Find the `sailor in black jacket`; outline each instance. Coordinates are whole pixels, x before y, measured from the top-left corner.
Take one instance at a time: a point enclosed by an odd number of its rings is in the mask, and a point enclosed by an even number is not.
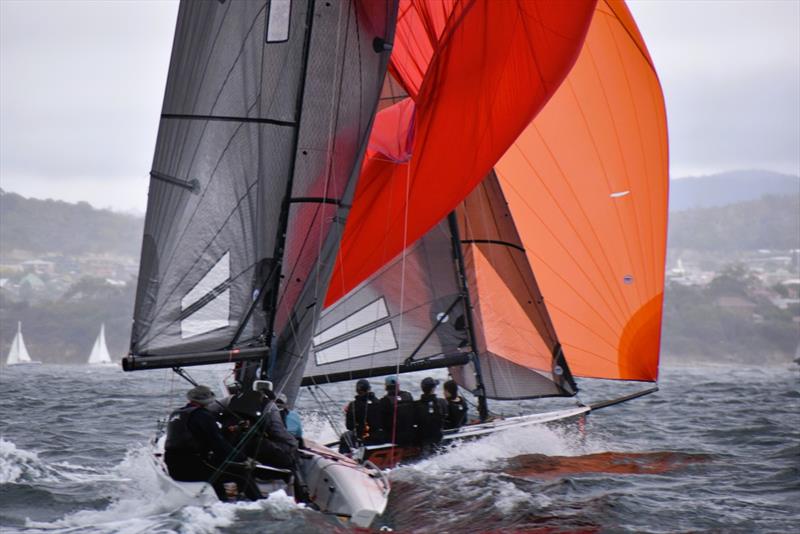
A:
[[[443,436],[442,430],[448,411],[447,401],[436,396],[435,389],[439,382],[431,377],[427,377],[422,380],[421,385],[422,394],[416,402],[416,422],[418,426],[418,441],[423,448],[434,446],[440,442]]]
[[[223,486],[224,482],[235,482],[248,498],[253,499],[261,498],[261,494],[244,469],[230,465],[230,462],[250,462],[246,456],[232,447],[224,438],[214,415],[205,407],[214,401],[214,394],[207,386],[196,386],[187,392],[188,404],[174,411],[170,416],[167,427],[167,436],[165,446],[165,460],[170,476],[177,481],[206,481],[211,482],[219,498],[226,501],[226,494]]]
[[[415,407],[412,395],[408,392],[401,390],[396,376],[392,375],[385,378],[386,395],[379,400],[381,414],[385,431],[385,438],[387,442],[392,442],[400,446],[408,446],[414,443],[416,436],[416,425],[414,419],[414,413]]]
[[[468,407],[464,399],[458,395],[458,388],[457,383],[453,380],[448,380],[443,385],[444,395],[448,405],[448,410],[444,425],[444,430],[452,429],[456,429],[466,424]]]
[[[340,452],[346,453],[359,443],[372,444],[385,442],[385,433],[382,427],[383,422],[378,400],[372,391],[369,382],[362,378],[356,385],[356,397],[345,407],[345,421],[348,431],[341,436],[340,443]]]

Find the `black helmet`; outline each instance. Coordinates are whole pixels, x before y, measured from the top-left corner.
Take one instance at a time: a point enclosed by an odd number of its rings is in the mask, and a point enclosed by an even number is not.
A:
[[[369,381],[365,379],[361,379],[357,381],[356,386],[356,391],[360,393],[362,392],[366,392],[371,390],[371,387]]]

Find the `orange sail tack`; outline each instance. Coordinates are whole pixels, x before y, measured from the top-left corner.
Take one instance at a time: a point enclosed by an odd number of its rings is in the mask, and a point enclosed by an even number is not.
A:
[[[392,58],[392,72],[413,99],[413,109],[398,126],[397,117],[402,114],[387,108],[378,113],[373,129],[373,138],[395,134],[399,127],[408,140],[406,153],[383,154],[373,142],[364,164],[325,303],[330,305],[380,268],[446,216],[479,183],[561,84],[579,53],[595,6],[594,1],[564,2],[557,0],[456,1],[410,0],[402,3]]]
[[[599,2],[580,57],[564,82],[545,107],[494,167],[572,372],[575,376],[653,381],[657,378],[665,263],[668,186],[668,154],[666,116],[661,88],[646,47],[624,3],[605,0]]]

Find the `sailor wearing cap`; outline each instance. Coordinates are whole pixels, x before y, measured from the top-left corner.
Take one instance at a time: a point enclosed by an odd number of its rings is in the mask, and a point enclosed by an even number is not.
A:
[[[186,396],[189,403],[171,413],[168,421],[165,448],[165,461],[171,478],[180,481],[211,481],[217,494],[221,500],[227,500],[224,482],[236,482],[248,498],[253,499],[261,498],[261,494],[244,471],[231,465],[230,462],[238,462],[253,463],[246,456],[232,447],[225,439],[211,412],[206,409],[216,399],[213,391],[205,385],[198,385],[189,390]]]

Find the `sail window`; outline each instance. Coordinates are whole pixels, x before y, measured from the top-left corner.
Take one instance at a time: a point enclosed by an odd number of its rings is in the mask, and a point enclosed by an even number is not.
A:
[[[322,365],[392,350],[399,348],[392,329],[391,323],[385,323],[377,328],[357,335],[337,344],[316,352],[316,359],[317,365]]]
[[[188,317],[181,320],[181,335],[184,339],[229,326],[230,302],[230,289],[220,290],[220,286],[229,282],[230,276],[230,253],[226,252],[203,277],[181,300],[181,308],[182,314],[189,313]]]
[[[291,0],[274,0],[270,1],[266,35],[266,43],[283,42],[288,41],[291,9]]]
[[[207,333],[220,328],[226,328],[229,324],[230,294],[230,290],[226,289],[207,304],[194,313],[188,318],[181,321],[181,337],[184,339]]]
[[[333,325],[317,335],[313,339],[314,346],[318,346],[329,341],[389,316],[389,314],[386,304],[385,299],[382,297],[377,300],[373,301],[349,316]]]

